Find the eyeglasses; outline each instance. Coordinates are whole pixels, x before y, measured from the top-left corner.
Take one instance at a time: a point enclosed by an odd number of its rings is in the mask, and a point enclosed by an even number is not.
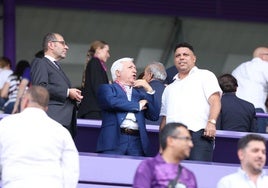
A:
[[[58,42],[64,46],[68,44],[64,41],[59,41],[55,40],[50,42]]]
[[[188,141],[192,141],[192,138],[187,136],[170,136],[175,139],[184,140],[190,142]]]

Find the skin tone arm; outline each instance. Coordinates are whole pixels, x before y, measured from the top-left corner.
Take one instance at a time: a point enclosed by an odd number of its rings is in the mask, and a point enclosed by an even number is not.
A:
[[[210,105],[210,109],[209,118],[208,118],[209,120],[213,119],[217,120],[217,118],[220,112],[221,106],[220,95],[218,92],[213,94],[209,97],[208,101]],[[210,137],[215,137],[216,133],[216,125],[212,124],[211,122],[207,122],[207,124],[205,130],[204,135]]]
[[[4,98],[8,98],[8,97],[9,83],[7,82],[6,81],[2,89],[1,93],[1,97]]]
[[[153,92],[153,89],[152,88],[146,80],[142,79],[139,79],[134,82],[134,87],[142,87],[146,90],[144,91],[151,93],[149,92]]]
[[[19,89],[17,95],[16,101],[13,108],[12,114],[20,112],[19,111],[19,103],[21,98],[24,93],[27,86],[29,82],[29,80],[27,79],[22,79],[20,85],[19,84]]]
[[[161,129],[159,131],[163,129],[166,124],[166,116],[161,116],[162,118],[159,129]]]

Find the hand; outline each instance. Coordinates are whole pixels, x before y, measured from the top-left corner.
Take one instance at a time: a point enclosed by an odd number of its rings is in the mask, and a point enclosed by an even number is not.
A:
[[[215,137],[216,135],[216,126],[215,125],[208,122],[206,127],[204,131],[204,136],[211,137]]]
[[[83,98],[82,94],[81,96],[81,91],[78,89],[74,88],[70,88],[69,91],[69,96],[70,98],[79,102],[81,102],[81,101]]]
[[[154,90],[152,88],[146,80],[142,79],[139,79],[134,82],[134,87],[143,87],[144,88],[146,92],[151,92]]]

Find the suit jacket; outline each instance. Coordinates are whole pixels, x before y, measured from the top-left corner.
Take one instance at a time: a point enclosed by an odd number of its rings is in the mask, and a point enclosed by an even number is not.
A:
[[[217,121],[217,129],[222,130],[227,130],[245,132],[257,132],[257,127],[256,123],[255,110],[254,105],[246,101],[239,98],[234,94],[236,93],[224,93],[221,99],[221,111]]]
[[[32,63],[31,68],[31,76],[33,85],[39,85],[45,87],[48,91],[50,95],[50,99],[49,101],[47,114],[52,118],[67,128],[71,133],[74,137],[76,126],[76,102],[67,97],[67,92],[68,88],[71,88],[71,84],[69,80],[61,68],[59,69],[48,59],[45,57],[40,60]]]
[[[146,156],[150,156],[151,152],[147,133],[145,123],[145,118],[152,120],[157,120],[159,117],[160,109],[157,104],[156,100],[154,100],[154,96],[140,90],[133,88],[132,93],[131,101],[128,101],[127,96],[124,90],[116,83],[111,84],[104,84],[99,87],[98,94],[98,100],[100,107],[102,110],[102,125],[100,133],[97,144],[97,151],[99,152],[108,150],[112,150],[119,146],[120,126],[125,118],[128,112],[134,112],[139,128],[141,141],[143,150]],[[140,111],[139,108],[139,101],[143,99],[149,100],[148,101],[147,109]]]
[[[175,80],[173,79],[174,77],[178,72],[178,71],[175,65],[172,66],[167,69],[166,70],[167,76],[165,82],[166,84],[170,84]]]
[[[101,65],[100,60],[97,58],[93,57],[88,63],[86,68],[85,77],[85,85],[83,89],[82,90],[82,94],[83,98],[79,107],[78,113],[78,117],[80,117],[88,113],[93,112],[101,112],[101,110],[98,105],[97,101],[97,97],[98,87],[102,84],[108,84],[108,78],[106,72]],[[99,120],[102,117],[98,117]]]
[[[149,82],[150,86],[155,90],[155,95],[154,93],[155,99],[156,101],[157,99],[157,103],[160,109],[161,109],[161,107],[162,95],[165,88],[165,86],[163,82],[158,80],[153,80]],[[156,125],[160,125],[161,119],[158,119],[158,121],[153,121],[146,119],[146,124]]]

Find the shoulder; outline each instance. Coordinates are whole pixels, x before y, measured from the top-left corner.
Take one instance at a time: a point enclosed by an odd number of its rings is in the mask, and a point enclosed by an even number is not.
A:
[[[92,57],[88,62],[88,66],[93,66],[91,65],[97,66],[95,65],[100,65],[100,60],[98,58]]]
[[[182,165],[181,164],[182,169],[188,176],[193,177],[195,178],[195,174],[189,169]]]
[[[143,173],[150,171],[154,168],[155,160],[156,160],[155,157],[153,158],[147,158],[140,163],[137,169],[138,172]]]
[[[200,69],[198,68],[194,71],[198,74],[199,74],[203,75],[216,77],[214,73],[212,71],[205,69]]]

